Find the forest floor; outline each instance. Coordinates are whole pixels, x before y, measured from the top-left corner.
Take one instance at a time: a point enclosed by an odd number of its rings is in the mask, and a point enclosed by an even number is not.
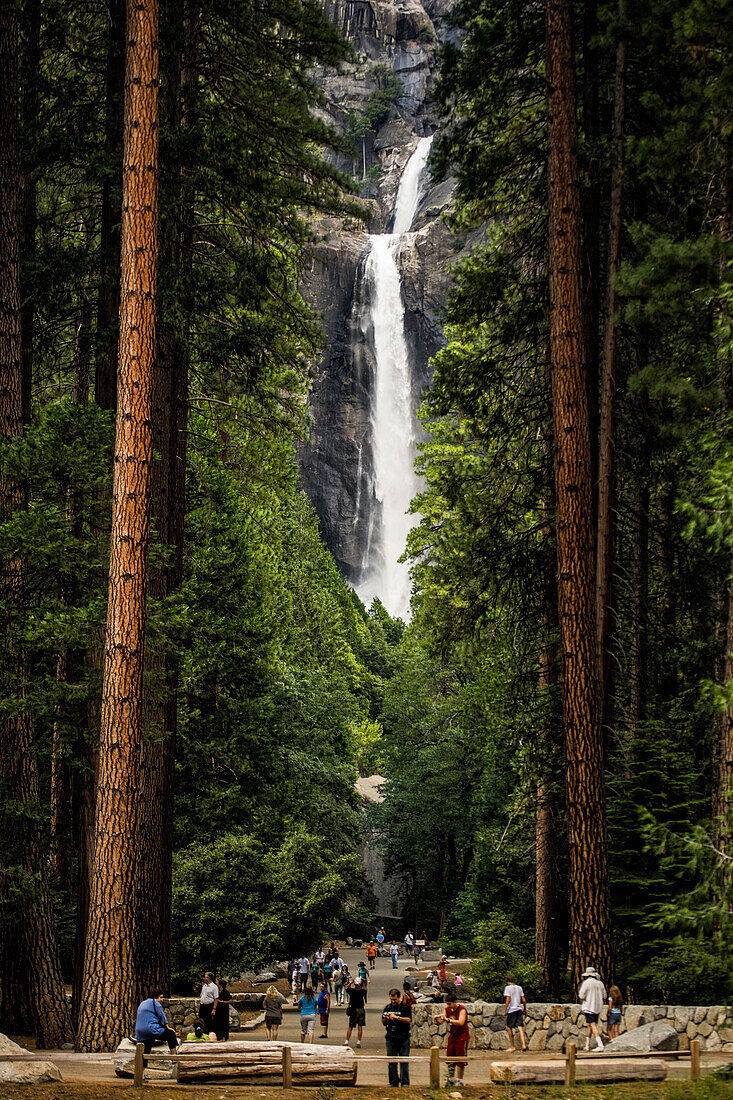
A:
[[[416,1100],[454,1100],[464,1095],[471,1100],[571,1100],[615,1100],[730,1100],[733,1090],[732,1083],[706,1077],[695,1083],[689,1081],[645,1082],[607,1084],[579,1084],[572,1091],[562,1085],[509,1086],[500,1085],[467,1087],[463,1092],[415,1087],[401,1093]],[[27,1086],[0,1085],[0,1100],[108,1100],[110,1087],[127,1090],[138,1100],[163,1100],[161,1093],[165,1093],[165,1100],[294,1100],[293,1091],[272,1086],[198,1085],[179,1086],[166,1081],[134,1089],[129,1081],[114,1079],[103,1083],[77,1083],[69,1082]],[[342,1089],[297,1087],[297,1100],[389,1100],[393,1092],[385,1085],[381,1087],[346,1087]]]

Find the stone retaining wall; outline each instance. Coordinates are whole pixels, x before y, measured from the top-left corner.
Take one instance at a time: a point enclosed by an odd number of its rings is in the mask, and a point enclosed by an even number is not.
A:
[[[680,1050],[687,1050],[692,1037],[699,1039],[703,1050],[733,1052],[733,1007],[719,1006],[708,1007],[627,1005],[624,1009],[620,1030],[622,1034],[639,1026],[658,1020],[666,1020],[678,1031]],[[524,1024],[528,1045],[532,1051],[562,1050],[570,1037],[585,1042],[586,1026],[578,1004],[528,1004]],[[509,1046],[503,1005],[478,1001],[466,1004],[472,1047],[479,1049],[506,1050]],[[412,1045],[418,1047],[445,1046],[449,1025],[433,1023],[433,1018],[444,1010],[441,1004],[416,1004],[413,1009]],[[606,1033],[607,1010],[604,1006],[599,1025],[603,1037]]]
[[[164,998],[162,1003],[169,1023],[178,1031],[185,1027],[192,1025],[198,1014],[199,1006],[199,999],[195,997],[176,997],[174,998]],[[239,1011],[256,1011],[262,1008],[264,1000],[264,994],[233,994],[233,998],[230,1008],[230,1030],[234,1031],[240,1028]]]

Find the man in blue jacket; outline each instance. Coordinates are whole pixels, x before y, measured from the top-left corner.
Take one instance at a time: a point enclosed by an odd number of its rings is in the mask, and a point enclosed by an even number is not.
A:
[[[170,1050],[174,1050],[179,1044],[174,1030],[168,1024],[162,1004],[162,991],[154,990],[150,997],[141,1002],[137,1010],[135,1030],[136,1041],[144,1043],[145,1053],[150,1053],[152,1045],[167,1041]]]

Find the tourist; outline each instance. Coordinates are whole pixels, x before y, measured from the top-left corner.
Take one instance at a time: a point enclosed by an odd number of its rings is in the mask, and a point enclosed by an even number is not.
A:
[[[353,1028],[357,1027],[357,1039],[356,1046],[360,1049],[363,1031],[366,1021],[366,1013],[365,1009],[366,1001],[365,991],[360,978],[356,977],[347,987],[347,992],[349,1000],[347,1010],[348,1026],[344,1045],[349,1046]]]
[[[585,1018],[587,1026],[586,1051],[590,1050],[591,1036],[596,1038],[596,1050],[600,1051],[604,1050],[598,1027],[598,1021],[601,1010],[606,999],[606,991],[598,973],[593,967],[588,967],[581,976],[583,980],[578,992],[581,1003],[581,1011]]]
[[[265,1027],[267,1040],[277,1040],[279,1027],[282,1022],[283,1016],[282,1005],[286,999],[279,992],[276,986],[272,984],[266,990],[263,1007],[265,1014]]]
[[[441,987],[444,987],[447,982],[447,958],[444,954],[440,960],[438,971],[438,976],[440,981]]]
[[[414,943],[414,939],[412,934],[409,930],[404,937],[405,955],[409,957],[413,953]]]
[[[303,954],[298,961],[298,971],[300,987],[303,992],[308,983],[309,959]]]
[[[313,1043],[317,1007],[317,999],[312,986],[307,984],[298,1002],[298,1006],[300,1010],[301,1041],[308,1043]]]
[[[609,1040],[619,1037],[621,1019],[623,1008],[623,1001],[621,992],[618,986],[614,985],[609,989],[608,1000],[608,1008],[607,1031]]]
[[[448,1022],[450,1026],[446,1049],[446,1057],[448,1061],[448,1077],[445,1084],[463,1086],[463,1078],[466,1062],[451,1059],[465,1058],[468,1049],[469,1033],[467,1011],[464,1005],[459,1003],[455,992],[449,992],[446,996],[446,1005],[444,1013],[433,1018],[438,1023]]]
[[[218,996],[219,992],[218,987],[214,982],[214,975],[210,972],[205,973],[200,995],[199,1013],[199,1017],[203,1022],[205,1031],[210,1031],[212,1024],[212,1016],[216,1009],[218,1001]]]
[[[320,968],[314,954],[314,956],[310,966],[310,983],[314,990],[316,990],[319,984]]]
[[[332,964],[330,953],[328,953],[325,958],[323,967],[324,979],[325,984],[328,991],[331,992]]]
[[[415,966],[419,965],[420,960],[421,950],[419,943],[415,940],[413,950]]]
[[[179,1044],[174,1030],[168,1023],[162,1004],[162,992],[157,989],[151,992],[150,996],[142,1001],[138,1007],[136,1017],[134,1042],[143,1042],[146,1055],[151,1052],[151,1046],[167,1041],[170,1050],[174,1050]]]
[[[403,991],[402,1002],[411,1006],[409,1007],[415,1006],[416,1000],[410,982],[406,979],[403,983]]]
[[[337,1001],[339,1005],[344,1005],[346,998],[346,990],[350,981],[350,972],[346,963],[343,963],[340,970],[340,982],[338,992]]]
[[[361,981],[361,983],[364,993],[364,1002],[366,1005],[368,998],[368,986],[370,980],[366,966],[364,962],[360,961],[358,965],[357,975]]]
[[[424,930],[421,934],[420,939],[423,944],[423,949],[426,950],[429,948],[429,942],[427,934]]]
[[[436,990],[440,990],[440,980],[437,973],[433,971],[429,971],[426,979],[428,984],[432,989]]]
[[[297,1005],[298,998],[300,990],[301,990],[300,975],[297,968],[293,971],[291,984],[292,1000],[293,1007]]]
[[[401,999],[399,989],[393,987],[389,992],[390,1003],[383,1009],[382,1022],[385,1027],[386,1052],[388,1056],[407,1058],[410,1053],[410,1033],[412,1018],[412,1005]],[[409,1074],[409,1062],[399,1062],[399,1072],[397,1062],[388,1062],[388,1078],[390,1087],[408,1087],[410,1083]]]
[[[464,985],[464,981],[460,973],[456,973],[455,977],[453,982],[454,986],[459,988]]]
[[[523,1051],[527,1051],[527,1046],[523,1024],[523,1013],[526,1009],[526,999],[522,987],[515,983],[514,975],[510,974],[507,977],[507,983],[503,991],[504,1003],[504,1014],[506,1018],[506,1027],[509,1038],[510,1046],[507,1050],[511,1053],[515,1051],[514,1038],[514,1028],[518,1031]]]
[[[378,954],[381,957],[383,953],[383,946],[386,936],[383,928],[380,928],[376,936]]]
[[[377,948],[373,938],[367,947],[367,956],[370,970],[375,970],[375,965],[377,953]]]
[[[398,962],[399,948],[394,938],[389,949],[392,960],[392,968],[397,970],[398,966]]]
[[[199,1016],[194,1022],[192,1029],[186,1036],[186,1042],[201,1042],[216,1041],[218,1036],[212,1031],[207,1031],[204,1020]]]
[[[220,1041],[228,1041],[229,1037],[230,1023],[230,1004],[232,1000],[232,996],[227,987],[227,980],[221,979],[219,983],[219,992],[217,1006],[212,1018],[212,1024],[217,1036]]]
[[[325,982],[321,984],[317,1005],[317,1009],[320,1020],[322,1031],[320,1038],[327,1038],[328,1026],[330,1010],[330,995]]]

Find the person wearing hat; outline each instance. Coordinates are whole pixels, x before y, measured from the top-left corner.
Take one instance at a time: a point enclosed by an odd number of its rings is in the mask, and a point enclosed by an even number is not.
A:
[[[581,1003],[581,1012],[585,1016],[587,1027],[586,1051],[590,1050],[591,1038],[593,1035],[596,1040],[596,1050],[602,1051],[604,1047],[599,1033],[598,1022],[599,1016],[607,996],[605,987],[597,971],[592,967],[587,967],[581,976],[583,980],[578,992],[579,999]]]
[[[361,1047],[362,1032],[366,1022],[366,1015],[365,1006],[366,1002],[365,989],[361,978],[357,977],[348,984],[347,991],[349,1001],[347,1009],[348,1026],[344,1045],[349,1046],[353,1028],[357,1027],[357,1048]]]

